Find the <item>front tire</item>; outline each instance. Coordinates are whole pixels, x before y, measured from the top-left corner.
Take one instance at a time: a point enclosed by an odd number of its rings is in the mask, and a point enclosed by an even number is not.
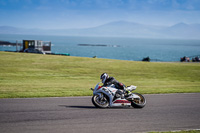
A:
[[[138,93],[133,93],[139,97],[140,98],[136,98],[132,101],[131,102],[131,106],[135,108],[143,108],[146,104],[146,100],[143,95],[142,95]]]
[[[108,108],[109,106],[109,102],[108,98],[104,96],[103,96],[101,99],[99,95],[94,95],[92,98],[92,103],[96,106],[94,107],[101,108]]]

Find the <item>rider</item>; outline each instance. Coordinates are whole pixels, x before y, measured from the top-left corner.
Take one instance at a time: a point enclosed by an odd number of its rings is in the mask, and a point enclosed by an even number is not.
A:
[[[104,74],[101,74],[100,79],[102,80],[103,86],[107,86],[113,84],[114,84],[116,88],[122,90],[123,91],[127,91],[125,89],[125,85],[124,84],[119,82],[113,77],[108,77],[110,76],[106,73],[102,73]]]

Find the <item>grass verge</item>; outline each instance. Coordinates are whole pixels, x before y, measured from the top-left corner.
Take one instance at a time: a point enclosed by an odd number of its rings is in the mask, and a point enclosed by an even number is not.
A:
[[[136,91],[143,94],[162,93],[187,93],[200,92],[200,63],[178,63],[144,62],[128,61],[107,59],[89,58],[80,57],[62,56],[48,55],[32,54],[22,53],[0,52],[0,98],[13,98],[36,97],[53,97],[76,96],[84,96],[93,95],[89,88],[94,87],[99,80],[100,75],[104,72],[106,72],[111,76],[115,77],[118,81],[122,82],[126,85],[130,85],[132,84],[138,86]]]

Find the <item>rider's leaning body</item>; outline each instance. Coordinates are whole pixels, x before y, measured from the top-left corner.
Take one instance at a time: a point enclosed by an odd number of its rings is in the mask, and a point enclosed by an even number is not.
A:
[[[117,89],[119,89],[124,90],[125,86],[125,85],[119,82],[113,77],[108,77],[110,76],[106,73],[103,73],[100,77],[101,81],[102,79],[103,86],[108,86],[112,84],[114,84]]]

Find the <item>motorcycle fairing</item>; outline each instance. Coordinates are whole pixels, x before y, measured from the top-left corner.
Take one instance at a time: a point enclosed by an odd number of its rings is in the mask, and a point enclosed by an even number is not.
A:
[[[119,99],[117,99],[113,102],[112,106],[131,106],[131,102],[125,99],[117,98]]]
[[[136,86],[133,85],[129,86],[125,89],[128,91],[132,91],[136,89],[138,87]]]
[[[103,87],[103,88],[93,92],[94,95],[99,95],[100,99],[102,97],[102,93],[106,95],[108,98],[109,96],[109,104],[110,108],[112,105],[112,101],[113,97],[111,93],[107,88],[108,87]],[[96,85],[95,89],[99,88],[97,86]]]

